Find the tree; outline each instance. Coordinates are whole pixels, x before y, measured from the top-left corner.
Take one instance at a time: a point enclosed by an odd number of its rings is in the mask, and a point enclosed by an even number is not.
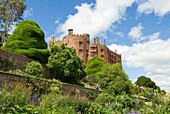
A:
[[[139,76],[141,77],[138,77],[137,81],[135,83],[136,85],[140,85],[151,88],[156,89],[157,88],[155,82],[153,82],[150,78],[143,76]]]
[[[44,33],[41,29],[37,23],[31,20],[26,20],[22,22],[21,22],[14,31],[8,38],[7,43],[3,46],[0,48],[2,49],[26,56],[33,59],[38,60],[44,63],[47,63],[47,59],[49,55],[49,51],[47,49],[47,43],[45,41],[44,37]]]
[[[25,73],[31,76],[39,77],[43,77],[43,72],[44,70],[42,66],[39,62],[33,61],[31,62],[26,64],[26,66]]]
[[[129,94],[130,93],[131,93],[130,87],[131,88],[132,88],[132,84],[131,81],[129,81],[127,76],[123,70],[121,64],[119,63],[115,63],[117,64],[108,64],[102,67],[100,72],[97,73],[98,77],[98,81],[100,85],[101,88],[108,93],[114,95],[114,94],[118,95],[122,93],[123,91]]]
[[[20,22],[18,21],[23,20],[22,17],[24,11],[26,7],[26,5],[24,5],[25,1],[26,0],[1,0],[0,3],[0,21],[1,29],[2,29],[4,34],[3,37],[6,43],[8,35],[8,32],[11,26],[12,25],[16,22]]]
[[[86,69],[87,75],[92,76],[96,78],[97,78],[96,75],[97,77],[96,73],[100,71],[102,66],[106,65],[106,62],[104,61],[105,60],[100,57],[101,56],[95,55],[93,58],[89,59],[86,65]]]
[[[2,43],[2,39],[1,30],[0,33],[0,46],[1,48],[3,41]]]
[[[75,84],[79,82],[79,80],[83,79],[86,75],[86,73],[84,69],[83,61],[77,54],[75,49],[68,47],[67,47],[63,44],[59,45],[61,46],[59,47],[53,44],[54,45],[50,46],[50,57],[48,59],[48,63],[47,65],[50,69],[51,75],[52,77],[50,78],[53,78],[61,80],[62,82],[73,83]]]

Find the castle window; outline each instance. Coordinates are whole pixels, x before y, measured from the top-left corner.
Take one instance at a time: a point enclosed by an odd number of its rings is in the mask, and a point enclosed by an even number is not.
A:
[[[96,54],[96,52],[91,52],[91,57],[95,56]]]
[[[79,55],[83,56],[81,55],[83,55],[83,51],[81,50],[79,50]]]
[[[103,49],[101,49],[101,54],[103,51]]]
[[[96,50],[96,47],[91,47],[91,50]]]
[[[102,58],[104,58],[104,55],[101,55]]]
[[[81,42],[79,42],[79,47],[82,47],[83,43]]]

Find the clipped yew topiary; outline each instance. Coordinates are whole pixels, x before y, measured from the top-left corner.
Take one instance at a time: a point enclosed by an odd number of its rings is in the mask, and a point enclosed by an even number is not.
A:
[[[22,22],[21,22],[10,36],[8,37],[7,42],[3,47],[1,47],[2,49],[16,53],[27,56],[28,57],[32,58],[36,60],[38,60],[46,64],[49,53],[47,49],[47,43],[45,41],[44,37],[44,33],[41,29],[37,23],[31,20],[26,20]]]

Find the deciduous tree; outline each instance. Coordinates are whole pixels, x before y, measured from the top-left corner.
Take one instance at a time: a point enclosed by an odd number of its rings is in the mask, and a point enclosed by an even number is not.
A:
[[[118,95],[122,93],[122,92],[131,93],[132,84],[130,80],[128,80],[128,78],[124,71],[123,70],[121,64],[117,63],[115,64],[108,64],[102,67],[100,72],[97,73],[98,77],[99,77],[98,80],[99,83],[101,88],[105,91],[109,93],[110,94],[114,95],[114,94]]]
[[[153,82],[150,78],[143,76],[139,76],[141,77],[138,77],[137,81],[135,83],[136,85],[140,85],[151,88],[156,89],[156,85],[155,82]]]
[[[83,61],[77,54],[75,49],[68,47],[67,47],[63,44],[61,44],[60,47],[58,47],[54,45],[50,47],[50,57],[48,59],[48,63],[47,65],[50,69],[52,77],[50,78],[53,78],[61,80],[63,82],[73,83],[75,84],[79,82],[79,80],[80,80],[86,76],[86,73],[84,69]]]
[[[26,0],[0,0],[0,25],[1,29],[3,32],[4,33],[3,38],[5,42],[7,41],[8,33],[9,30],[11,26],[12,25],[16,22],[20,22],[18,21],[22,20],[22,16],[24,11],[26,7],[25,3],[24,5],[25,1]]]

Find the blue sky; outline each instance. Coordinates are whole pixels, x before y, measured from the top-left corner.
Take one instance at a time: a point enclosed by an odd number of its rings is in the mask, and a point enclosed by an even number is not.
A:
[[[122,55],[123,67],[125,71],[133,83],[139,76],[144,75],[149,77],[159,85],[163,90],[170,91],[170,26],[170,0],[27,0],[26,5],[27,7],[25,11],[23,16],[25,20],[33,20],[38,23],[44,32],[46,41],[49,42],[50,36],[54,35],[56,39],[54,40],[60,39],[67,34],[67,29],[73,28],[74,34],[81,34],[86,33],[90,34],[91,40],[91,44],[94,37],[100,36],[99,37],[101,45],[104,38],[106,40],[106,44],[110,49],[114,51],[116,49]]]

